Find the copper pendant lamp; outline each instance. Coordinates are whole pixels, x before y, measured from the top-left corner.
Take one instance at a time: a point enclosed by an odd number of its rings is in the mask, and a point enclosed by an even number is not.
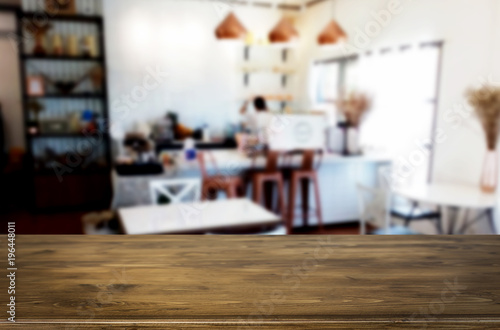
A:
[[[345,32],[339,25],[335,20],[332,20],[324,29],[320,34],[318,37],[318,43],[321,45],[331,45],[347,39],[347,36]]]
[[[290,18],[283,17],[279,22],[272,30],[269,34],[269,39],[271,43],[284,43],[291,42],[297,39],[299,35],[292,22]]]
[[[237,18],[234,13],[231,12],[221,23],[216,29],[215,34],[218,39],[244,39],[247,33],[247,31]]]

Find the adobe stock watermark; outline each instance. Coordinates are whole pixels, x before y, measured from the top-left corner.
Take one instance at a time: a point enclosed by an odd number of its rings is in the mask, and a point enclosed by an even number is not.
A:
[[[234,4],[228,1],[224,1],[220,0],[212,3],[212,6],[216,14],[219,19],[222,19],[226,18],[228,14],[234,10]]]
[[[378,37],[382,32],[386,28],[391,24],[394,17],[401,14],[404,10],[404,4],[414,1],[412,0],[389,0],[386,4],[385,8],[377,11],[373,10],[370,13],[371,19],[365,23],[363,27],[356,27],[353,34],[350,42],[342,43],[340,46],[344,54],[350,54],[365,50],[371,45],[372,40]]]
[[[455,277],[453,282],[446,280],[444,281],[445,287],[441,291],[440,296],[430,302],[427,307],[421,307],[418,312],[414,313],[410,316],[409,321],[412,322],[420,320],[425,321],[421,329],[427,329],[429,322],[436,320],[438,316],[444,313],[446,309],[446,304],[454,302],[457,298],[463,291],[467,289],[467,285],[460,285],[458,282],[458,277]]]
[[[131,111],[138,108],[139,104],[145,101],[151,92],[158,88],[167,81],[169,74],[158,66],[153,68],[148,66],[144,69],[147,73],[143,78],[141,83],[132,88],[128,93],[121,94],[120,97],[111,102],[111,106],[110,117],[114,118],[113,123],[105,122],[97,129],[81,131],[82,135],[87,138],[79,140],[74,149],[66,153],[65,158],[65,164],[56,161],[52,164],[52,168],[60,183],[62,183],[64,175],[72,173],[83,165],[87,165],[93,161],[98,157],[97,152],[99,149],[104,147],[106,140],[106,134],[109,130],[113,134],[113,130],[118,129],[116,124],[120,121],[125,119],[129,116]]]

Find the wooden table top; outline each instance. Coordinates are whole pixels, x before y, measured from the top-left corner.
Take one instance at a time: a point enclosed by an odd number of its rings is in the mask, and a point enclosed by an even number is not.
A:
[[[410,325],[415,329],[448,328],[500,329],[500,237],[438,237],[416,236],[393,237],[315,236],[253,237],[219,236],[18,236],[16,243],[17,254],[16,291],[16,326],[28,329],[60,328],[71,329],[98,327],[176,329],[199,328],[232,329],[277,329],[374,328],[395,329]],[[5,309],[8,283],[6,276],[0,276],[1,300]],[[13,324],[2,322],[0,327],[12,328]],[[6,273],[6,258],[4,254],[2,267]]]

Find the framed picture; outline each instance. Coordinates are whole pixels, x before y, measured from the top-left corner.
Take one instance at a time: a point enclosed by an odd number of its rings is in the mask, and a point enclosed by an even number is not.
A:
[[[42,76],[28,76],[27,79],[27,92],[28,96],[45,96],[44,80]]]
[[[62,15],[74,15],[76,12],[75,0],[45,0],[45,9],[49,14]]]

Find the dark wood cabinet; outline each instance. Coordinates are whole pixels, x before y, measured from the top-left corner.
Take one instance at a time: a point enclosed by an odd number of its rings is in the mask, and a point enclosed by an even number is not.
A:
[[[46,209],[63,207],[68,208],[80,207],[81,208],[95,208],[97,209],[109,207],[112,193],[111,189],[110,174],[82,174],[80,175],[70,175],[63,177],[62,182],[54,175],[38,175],[34,177],[35,195],[35,207],[38,209]]]
[[[31,204],[36,211],[54,208],[90,209],[97,207],[109,207],[111,199],[111,174],[110,139],[108,132],[109,119],[104,36],[104,22],[102,16],[72,15],[61,15],[20,11],[17,16],[18,20],[17,34],[23,37],[19,45],[19,56],[23,101],[28,171],[33,180],[31,197]],[[55,54],[48,45],[46,54],[36,53],[29,41],[30,36],[25,26],[27,22],[31,24],[44,24],[50,35],[60,36],[62,40],[77,39],[83,46],[85,38],[92,38],[95,52],[87,53],[82,45],[76,53]],[[44,83],[43,90],[38,94],[34,94],[27,85],[34,76]],[[53,170],[54,165],[70,169],[60,179]],[[44,17],[43,22],[37,18]]]

